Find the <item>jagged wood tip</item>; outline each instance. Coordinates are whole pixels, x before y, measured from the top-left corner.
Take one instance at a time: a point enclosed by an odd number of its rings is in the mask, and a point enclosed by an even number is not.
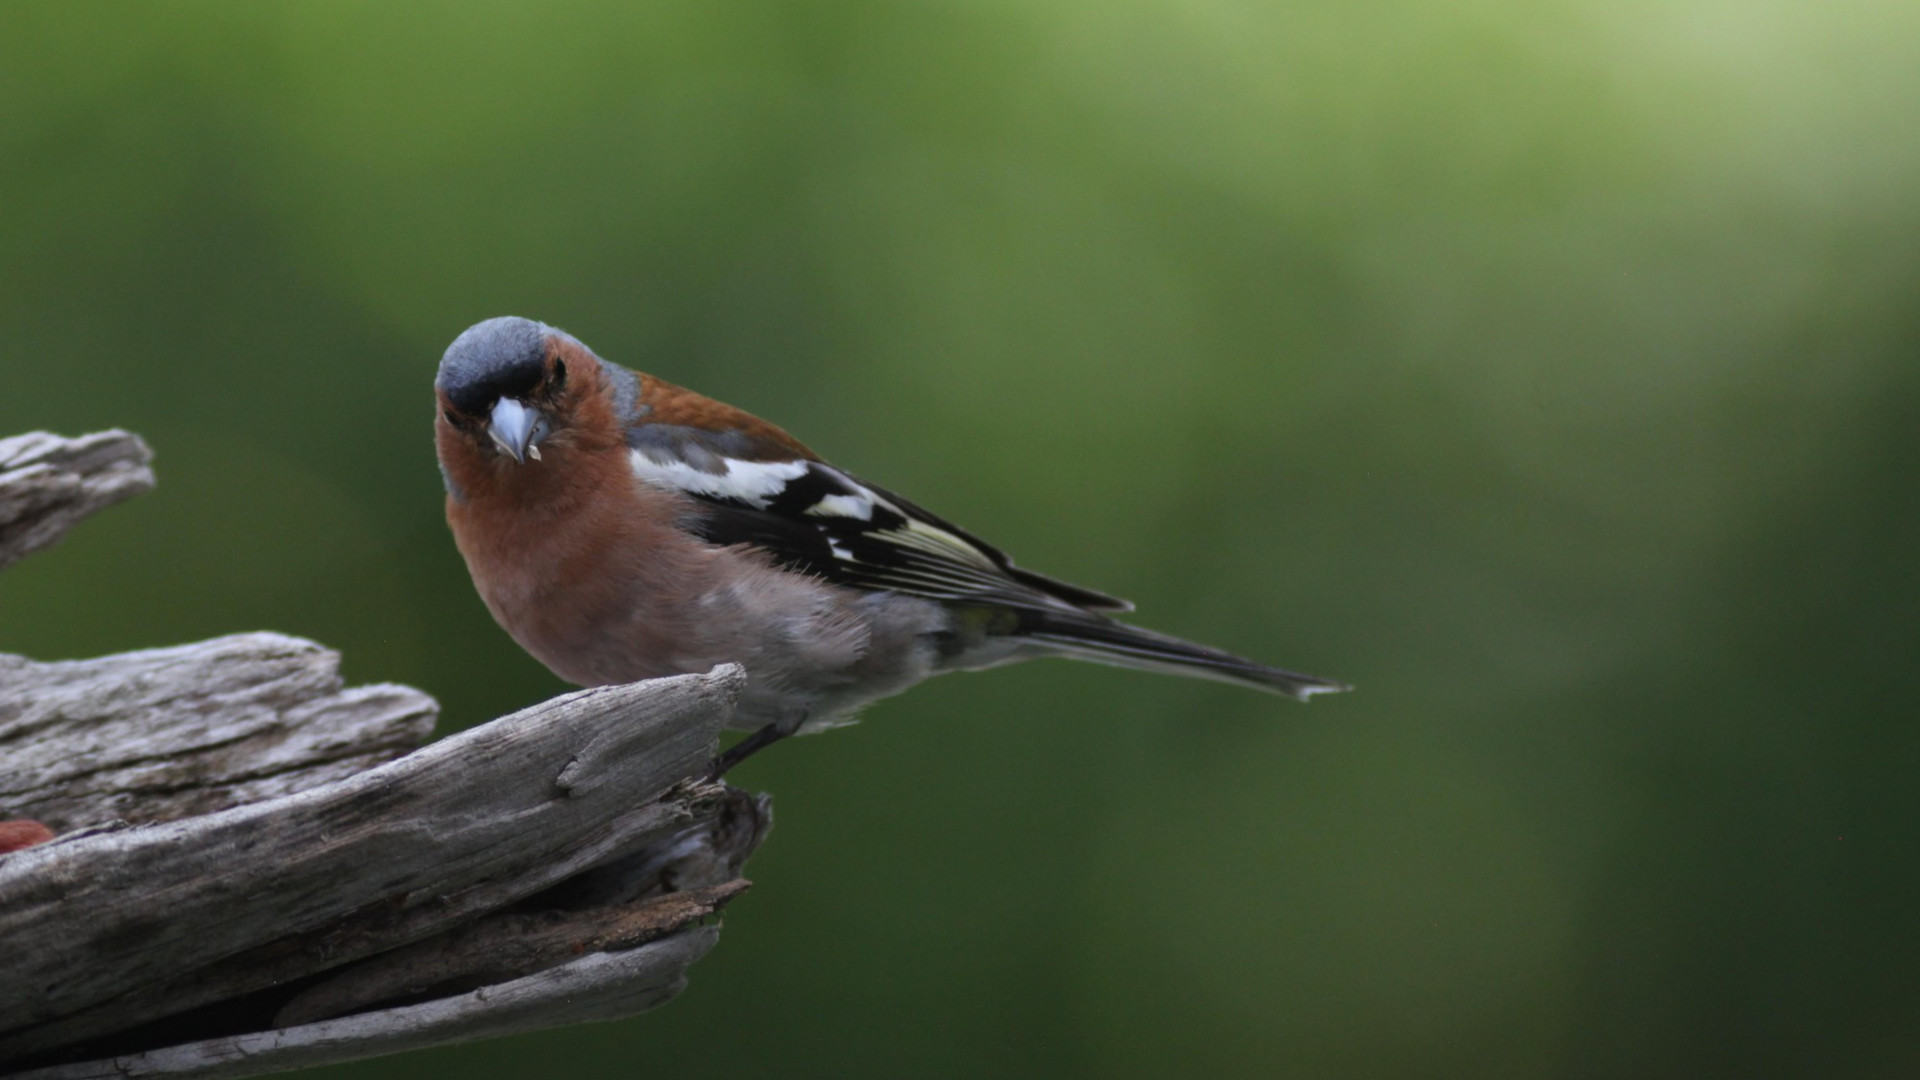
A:
[[[0,569],[5,569],[26,555],[56,544],[75,524],[96,511],[152,489],[155,483],[149,447],[136,435],[118,429],[70,438],[39,431],[0,440]]]

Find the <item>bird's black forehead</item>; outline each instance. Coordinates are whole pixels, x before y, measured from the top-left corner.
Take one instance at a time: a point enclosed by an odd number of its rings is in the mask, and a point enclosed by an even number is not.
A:
[[[467,329],[449,346],[442,359],[435,384],[457,410],[471,414],[483,413],[501,397],[525,397],[539,384],[544,375],[548,336],[555,332],[544,324],[518,317],[500,317],[484,321]]]

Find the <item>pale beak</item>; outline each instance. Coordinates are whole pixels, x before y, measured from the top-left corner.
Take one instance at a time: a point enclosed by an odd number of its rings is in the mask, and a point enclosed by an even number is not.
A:
[[[549,425],[539,412],[514,399],[502,398],[494,405],[488,426],[488,433],[496,445],[519,463],[525,463],[528,457],[540,460],[537,442],[549,432]]]

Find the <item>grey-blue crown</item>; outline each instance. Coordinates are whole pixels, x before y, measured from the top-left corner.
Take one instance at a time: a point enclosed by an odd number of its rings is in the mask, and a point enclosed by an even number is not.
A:
[[[485,320],[470,327],[456,338],[441,359],[435,384],[457,410],[471,414],[483,414],[500,397],[522,397],[538,385],[544,373],[547,336],[558,332],[542,323],[513,315]]]

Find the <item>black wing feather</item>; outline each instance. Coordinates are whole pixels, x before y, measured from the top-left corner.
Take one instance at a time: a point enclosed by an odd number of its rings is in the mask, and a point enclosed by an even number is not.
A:
[[[816,461],[805,472],[789,481],[761,507],[742,500],[688,491],[703,509],[694,531],[713,544],[749,544],[769,554],[780,566],[853,587],[901,592],[949,602],[989,603],[1025,609],[1048,610],[1065,606],[1090,611],[1131,610],[1126,601],[1021,569],[1000,550],[905,499]],[[836,496],[872,507],[866,518],[821,511]]]

